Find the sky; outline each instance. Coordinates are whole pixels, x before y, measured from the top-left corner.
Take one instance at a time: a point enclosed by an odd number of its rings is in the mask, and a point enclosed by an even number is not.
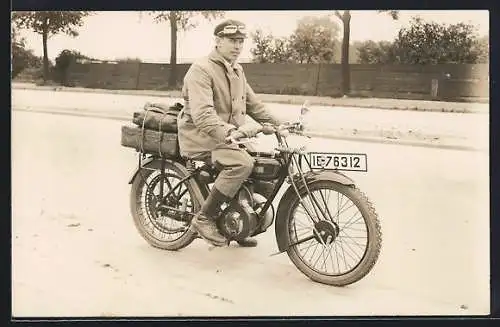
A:
[[[170,56],[170,33],[168,23],[155,23],[149,15],[131,11],[107,11],[85,18],[84,25],[79,28],[79,36],[75,38],[64,35],[56,35],[51,37],[48,42],[49,59],[53,60],[64,49],[76,50],[90,57],[106,60],[129,58],[139,58],[144,62],[155,62],[168,63]],[[408,26],[411,17],[419,16],[426,21],[434,21],[438,23],[452,24],[463,22],[476,25],[479,35],[489,35],[489,12],[484,10],[435,10],[415,11],[405,10],[401,11],[399,20],[393,20],[389,15],[367,10],[365,11],[352,11],[351,28],[351,42],[369,40],[393,40],[400,28]],[[226,11],[225,18],[233,18],[245,22],[249,31],[259,29],[277,36],[288,36],[293,33],[299,19],[306,16],[322,16],[332,14],[332,11]],[[178,34],[178,62],[190,62],[194,59],[207,54],[214,47],[213,28],[222,18],[210,22],[199,18],[199,25],[194,29]],[[41,35],[32,32],[24,31],[20,34],[26,38],[28,47],[38,56],[43,55]],[[239,60],[243,62],[250,60],[252,43],[249,38]],[[341,21],[332,15],[332,19],[338,22],[342,34]]]

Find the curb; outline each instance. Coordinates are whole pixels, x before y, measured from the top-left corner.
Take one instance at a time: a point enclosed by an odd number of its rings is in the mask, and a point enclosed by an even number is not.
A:
[[[476,147],[464,145],[442,144],[434,144],[422,142],[397,140],[382,138],[374,138],[354,136],[340,136],[336,134],[327,132],[316,132],[310,131],[304,136],[332,139],[346,141],[395,145],[419,147],[453,150],[468,151],[481,151],[485,150]],[[127,115],[126,117],[123,115],[115,115],[107,113],[103,113],[86,111],[82,112],[77,109],[37,109],[13,107],[12,110],[16,111],[63,115],[81,117],[96,118],[127,122],[131,122],[131,118]]]
[[[382,138],[357,137],[351,136],[339,136],[331,133],[325,132],[307,132],[307,136],[317,137],[321,137],[331,139],[369,143],[374,143],[392,145],[411,146],[416,147],[420,147],[451,150],[472,151],[481,151],[485,150],[476,147],[464,145],[442,144],[436,144],[420,142],[412,141],[398,140]]]
[[[366,100],[361,103],[332,103],[328,101],[323,101],[312,96],[308,99],[310,105],[319,106],[342,107],[350,107],[367,109],[390,110],[415,111],[428,112],[463,113],[488,114],[489,110],[474,108],[432,108],[418,107],[414,105],[403,105],[399,106],[379,104],[380,105],[363,103],[368,100]],[[180,93],[178,96],[171,94],[164,94],[169,91],[163,91],[143,90],[139,91],[135,90],[121,90],[99,89],[73,88],[58,86],[39,86],[27,84],[20,85],[13,83],[11,85],[12,89],[29,90],[34,90],[87,93],[115,94],[120,95],[145,96],[149,96],[171,98],[180,98]],[[305,99],[297,99],[297,96],[291,95],[273,95],[279,98],[273,99],[265,99],[271,95],[263,94],[258,94],[261,98],[263,102],[285,104],[302,105]],[[473,103],[480,105],[487,105],[483,103]],[[356,98],[350,98],[354,100]]]

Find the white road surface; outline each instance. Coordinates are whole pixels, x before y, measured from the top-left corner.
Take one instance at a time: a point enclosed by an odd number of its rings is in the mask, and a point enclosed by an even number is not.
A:
[[[372,272],[361,281],[344,289],[313,283],[295,268],[285,254],[269,257],[277,250],[273,228],[258,237],[259,245],[255,248],[232,247],[212,250],[200,239],[180,252],[161,251],[148,246],[135,231],[129,209],[129,177],[137,163],[135,151],[120,146],[120,129],[122,122],[98,119],[12,111],[12,315],[17,316],[213,316],[392,315],[480,315],[489,313],[489,232],[488,153],[447,150],[317,139],[307,141],[310,150],[366,153],[368,157],[368,173],[349,173],[373,202],[381,220],[383,232],[383,246],[380,259]],[[134,103],[132,96],[125,106],[143,105],[143,99]],[[56,105],[60,99],[52,103],[44,97],[44,106]],[[272,146],[265,139],[261,147]],[[36,102],[41,98],[27,99],[21,100]],[[89,106],[104,105],[97,101]]]

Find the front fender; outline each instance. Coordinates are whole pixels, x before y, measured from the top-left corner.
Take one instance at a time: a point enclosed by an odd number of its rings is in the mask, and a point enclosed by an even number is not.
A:
[[[306,183],[309,184],[319,181],[323,181],[326,180],[336,182],[345,185],[354,185],[355,183],[353,179],[342,173],[338,171],[324,170],[319,171],[310,171],[303,173]],[[295,174],[293,178],[294,181],[298,187],[300,191],[305,187],[302,179],[299,174]],[[291,185],[286,191],[290,190],[296,193]]]
[[[288,246],[287,241],[288,226],[286,224],[287,212],[294,197],[296,197],[296,193],[294,188],[291,184],[284,193],[279,203],[276,216],[275,231],[276,239],[279,251],[280,252],[286,251]],[[324,170],[322,171],[311,171],[304,173],[304,178],[308,186],[320,181],[330,181],[353,187],[355,184],[354,180],[344,174],[337,171],[328,171]],[[297,174],[293,179],[300,193],[304,192],[305,186],[301,177]]]

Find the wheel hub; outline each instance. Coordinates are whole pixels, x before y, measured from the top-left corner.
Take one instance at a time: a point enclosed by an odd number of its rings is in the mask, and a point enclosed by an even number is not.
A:
[[[315,223],[313,233],[315,238],[317,242],[322,243],[326,243],[324,244],[329,245],[334,242],[338,235],[340,230],[338,226],[335,222],[323,220]]]
[[[228,230],[232,234],[236,234],[239,232],[240,224],[240,220],[239,216],[240,216],[237,212],[233,212],[235,213],[230,214],[226,221],[226,226]]]
[[[237,237],[241,232],[242,226],[241,216],[239,212],[235,210],[228,210],[222,214],[218,222],[219,228],[223,234],[229,237]]]
[[[249,212],[242,207],[235,203],[231,205],[223,211],[217,220],[217,225],[221,234],[231,240],[239,240],[243,239],[247,237],[254,232],[257,225],[257,217],[255,213]]]

